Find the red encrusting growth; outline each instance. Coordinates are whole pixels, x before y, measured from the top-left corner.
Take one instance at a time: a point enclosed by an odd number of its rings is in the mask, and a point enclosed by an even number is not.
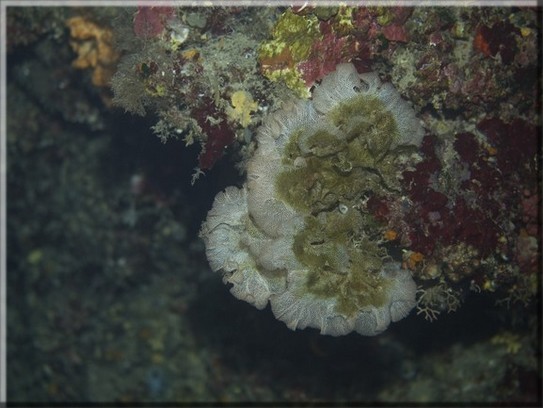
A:
[[[330,23],[326,21],[320,21],[320,30],[323,35],[322,40],[314,42],[308,59],[300,63],[298,67],[307,86],[311,86],[317,81],[336,69],[337,64],[350,61],[353,56],[357,54],[357,44],[353,36],[348,35],[342,37],[335,34]]]
[[[379,197],[375,196],[371,196],[366,203],[366,207],[369,212],[379,221],[386,221],[390,211],[386,201],[386,199]]]
[[[494,57],[499,53],[503,63],[507,65],[512,62],[517,52],[517,48],[515,36],[519,34],[519,30],[509,22],[505,21],[495,22],[491,27],[482,24],[477,27],[473,43],[473,48],[488,57]]]
[[[175,17],[175,8],[169,7],[139,6],[134,18],[133,25],[134,32],[137,37],[146,39],[159,36],[164,30],[166,21]]]
[[[407,30],[404,25],[396,24],[392,24],[382,28],[382,32],[385,38],[390,41],[403,42],[405,43],[409,41],[409,38]]]
[[[453,146],[458,155],[457,168],[464,172],[452,176],[459,178],[457,188],[452,191],[444,190],[438,180],[443,171],[441,162],[436,154],[435,138],[428,136],[424,139],[421,149],[425,159],[416,165],[415,169],[403,172],[404,188],[413,205],[404,215],[405,225],[403,232],[409,238],[411,250],[418,251],[429,257],[436,248],[462,243],[475,247],[481,257],[489,256],[497,249],[499,238],[507,233],[508,219],[516,223],[518,229],[524,225],[524,231],[537,232],[532,217],[519,215],[533,212],[534,203],[539,203],[540,197],[529,192],[537,191],[537,180],[534,176],[537,172],[537,128],[520,119],[515,119],[509,124],[497,118],[486,118],[476,126],[486,138],[486,143],[479,142],[473,133],[457,133]],[[509,257],[513,248],[504,248]]]
[[[478,155],[479,145],[476,140],[474,134],[467,132],[463,133],[459,133],[455,135],[454,147],[459,156],[461,160],[467,163],[474,163],[477,159]]]
[[[509,124],[504,123],[503,121],[497,118],[485,118],[476,126],[480,131],[484,133],[489,141],[497,150],[496,155],[499,169],[508,173],[522,171],[522,174],[533,174],[535,163],[533,159],[537,153],[538,149],[538,137],[539,133],[537,128],[521,119],[515,119]]]
[[[437,248],[460,243],[464,243],[475,247],[482,256],[487,256],[495,249],[499,235],[499,229],[493,219],[499,216],[499,209],[486,191],[475,191],[472,186],[479,187],[480,182],[463,184],[463,190],[457,197],[444,191],[437,191],[434,184],[442,169],[442,165],[435,152],[434,137],[427,136],[423,143],[422,149],[425,159],[417,165],[414,171],[404,171],[404,184],[413,205],[405,218],[409,228],[407,232],[411,245],[409,249],[420,252],[427,256],[431,255]],[[458,152],[461,159],[469,161],[468,166],[475,166],[479,159],[482,149],[470,133],[458,134],[454,145]],[[475,193],[476,202],[468,204],[463,194],[470,190],[469,198]]]
[[[192,115],[196,120],[202,131],[208,137],[198,158],[200,170],[210,170],[214,165],[223,155],[226,147],[233,143],[235,139],[235,133],[228,124],[225,114],[217,109],[212,100],[206,99],[194,109],[192,111]],[[213,117],[213,122],[208,119]]]

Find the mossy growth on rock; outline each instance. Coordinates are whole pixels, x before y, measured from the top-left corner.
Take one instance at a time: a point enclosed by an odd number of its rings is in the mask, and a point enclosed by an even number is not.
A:
[[[296,14],[288,8],[279,18],[273,30],[273,39],[263,42],[259,48],[259,59],[262,69],[262,73],[269,79],[273,81],[281,80],[285,82],[289,88],[293,89],[301,96],[308,96],[308,88],[299,69],[295,68],[297,64],[307,59],[315,42],[321,41],[323,36],[320,31],[319,24],[319,20],[315,15],[305,16]]]
[[[275,316],[292,329],[310,327],[320,328],[322,334],[341,335],[354,331],[366,335],[375,335],[386,329],[390,322],[404,318],[414,306],[416,288],[410,274],[390,258],[379,240],[379,225],[361,204],[366,193],[396,189],[403,165],[410,160],[409,149],[415,150],[421,143],[423,131],[412,110],[390,84],[383,84],[375,73],[358,75],[352,64],[341,64],[313,91],[313,100],[294,103],[270,116],[259,131],[258,147],[248,164],[248,180],[242,189],[231,188],[217,196],[215,204],[202,228],[201,235],[206,243],[206,251],[213,269],[222,271],[225,282],[233,283],[232,294],[262,309],[269,301]]]

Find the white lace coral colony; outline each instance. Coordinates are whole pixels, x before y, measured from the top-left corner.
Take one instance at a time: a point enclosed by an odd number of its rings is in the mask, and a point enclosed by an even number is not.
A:
[[[382,84],[376,73],[358,75],[352,64],[340,64],[314,91],[312,101],[299,101],[271,115],[259,131],[257,150],[248,165],[248,181],[241,189],[230,187],[218,194],[201,231],[211,268],[215,271],[222,271],[224,281],[232,284],[231,293],[261,309],[270,301],[274,315],[292,329],[311,327],[320,329],[322,334],[341,335],[354,331],[364,335],[375,335],[385,330],[391,322],[404,318],[415,305],[416,287],[409,272],[401,269],[397,262],[386,261],[387,253],[374,239],[377,225],[371,216],[359,208],[363,193],[370,191],[378,193],[397,185],[401,170],[398,163],[408,161],[406,146],[419,147],[424,132],[411,108],[390,84]]]

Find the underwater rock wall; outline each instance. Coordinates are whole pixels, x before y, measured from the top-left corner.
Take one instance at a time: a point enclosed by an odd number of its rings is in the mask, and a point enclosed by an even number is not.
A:
[[[247,181],[241,188],[231,187],[218,194],[200,233],[206,244],[206,253],[212,269],[223,273],[223,282],[233,284],[231,291],[237,298],[247,301],[262,310],[269,301],[274,315],[292,329],[311,327],[320,329],[322,334],[341,335],[354,331],[364,335],[375,335],[385,330],[391,321],[398,321],[407,315],[415,305],[416,286],[409,273],[391,258],[382,244],[375,219],[362,205],[366,193],[390,191],[397,188],[402,170],[417,160],[416,151],[423,138],[423,130],[412,109],[389,83],[382,84],[376,73],[358,74],[353,64],[341,64],[314,89],[312,101],[301,101],[289,104],[269,117],[259,131],[257,149],[247,165]]]

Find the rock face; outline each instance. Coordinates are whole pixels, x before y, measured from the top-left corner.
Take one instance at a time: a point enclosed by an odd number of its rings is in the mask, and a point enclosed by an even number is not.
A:
[[[390,84],[383,84],[376,73],[358,74],[352,64],[341,64],[314,89],[312,101],[301,101],[289,104],[270,116],[258,132],[258,149],[247,165],[247,181],[242,188],[230,187],[218,194],[200,233],[206,244],[206,253],[212,269],[223,273],[223,282],[232,284],[231,292],[238,298],[246,301],[261,309],[270,302],[274,315],[291,329],[311,327],[320,329],[322,333],[336,336],[355,331],[363,335],[375,335],[385,330],[391,321],[397,321],[406,316],[415,305],[416,286],[409,273],[389,257],[377,232],[377,222],[362,206],[366,193],[397,188],[401,171],[412,159],[411,153],[422,143],[423,131],[413,111]]]

